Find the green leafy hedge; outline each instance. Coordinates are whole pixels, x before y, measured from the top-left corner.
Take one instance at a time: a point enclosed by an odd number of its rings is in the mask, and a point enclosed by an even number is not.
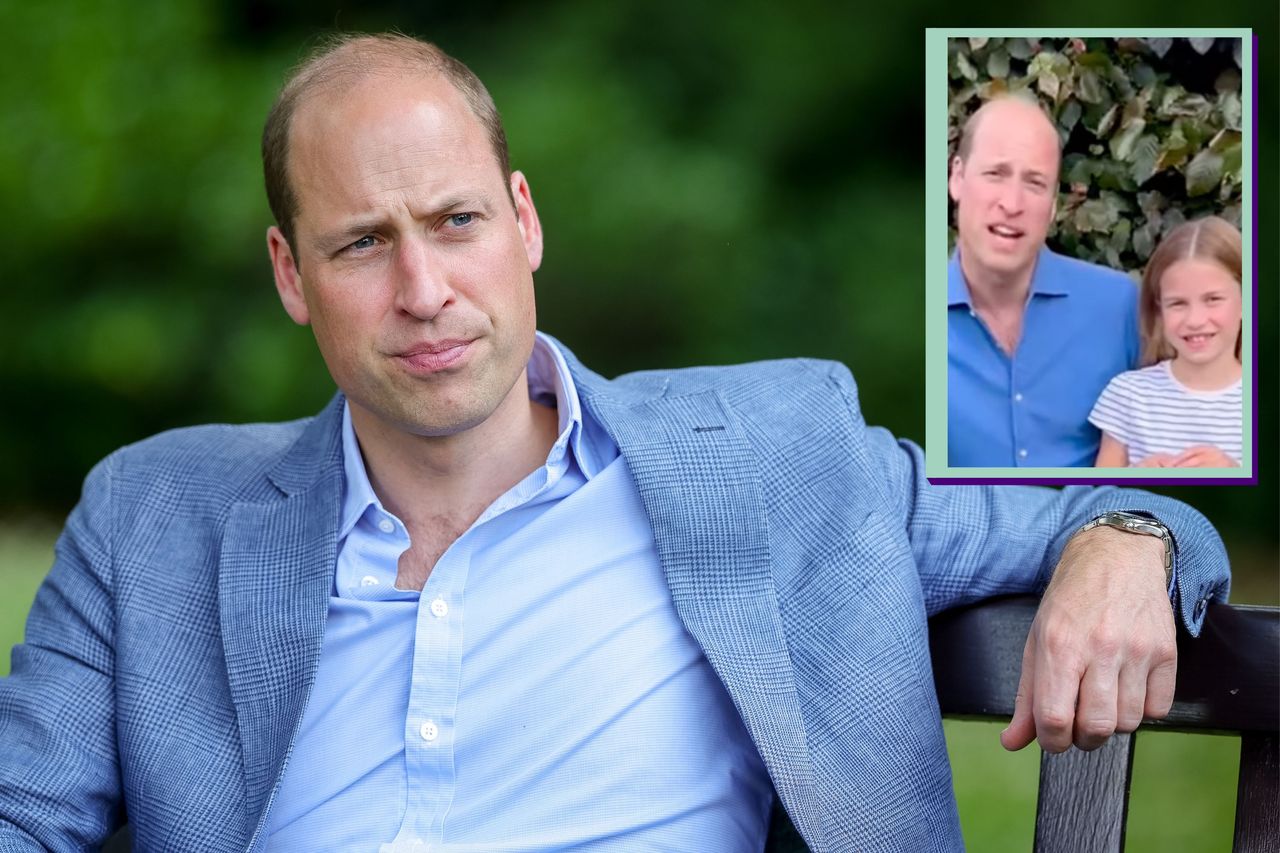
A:
[[[1001,94],[1023,90],[1034,93],[1056,123],[1063,145],[1059,208],[1048,238],[1059,250],[1126,271],[1140,270],[1163,235],[1185,220],[1213,213],[1241,226],[1242,113],[1240,40],[1223,38],[1020,38],[953,38],[949,42],[949,150],[953,155],[964,121],[986,101]]]

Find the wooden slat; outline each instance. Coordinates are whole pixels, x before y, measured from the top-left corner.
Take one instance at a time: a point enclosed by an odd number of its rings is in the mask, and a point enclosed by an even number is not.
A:
[[[1073,747],[1058,755],[1042,754],[1034,849],[1038,853],[1119,853],[1123,848],[1135,735],[1116,735],[1095,751],[1084,752]]]
[[[1237,853],[1277,853],[1280,849],[1280,738],[1275,734],[1246,733],[1241,739],[1241,754],[1233,851]]]

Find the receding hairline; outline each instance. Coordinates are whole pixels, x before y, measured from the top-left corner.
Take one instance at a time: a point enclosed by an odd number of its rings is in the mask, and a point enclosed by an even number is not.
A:
[[[967,162],[975,140],[985,120],[992,114],[1013,108],[1019,110],[1025,115],[1036,116],[1053,137],[1060,165],[1063,146],[1063,141],[1052,120],[1037,101],[1030,97],[1011,93],[997,96],[986,102],[967,118],[962,128],[956,154],[962,163]]]
[[[486,133],[494,160],[505,180],[511,171],[505,133],[496,106],[485,85],[466,65],[433,44],[397,32],[377,34],[336,34],[323,38],[289,74],[269,112],[263,134],[262,153],[269,206],[287,241],[292,245],[299,202],[291,175],[293,124],[298,110],[318,98],[334,96],[379,76],[402,78],[408,74],[424,80],[441,80],[457,92]]]

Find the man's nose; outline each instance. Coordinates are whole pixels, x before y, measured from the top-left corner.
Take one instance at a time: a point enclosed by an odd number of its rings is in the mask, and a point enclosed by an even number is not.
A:
[[[434,319],[444,307],[452,301],[454,295],[448,280],[447,269],[441,258],[424,241],[411,239],[402,242],[397,248],[395,268],[395,304],[397,309],[418,319],[425,320]]]
[[[1024,204],[1024,190],[1018,181],[1008,181],[1002,189],[998,201],[1003,211],[1012,214],[1020,213]]]

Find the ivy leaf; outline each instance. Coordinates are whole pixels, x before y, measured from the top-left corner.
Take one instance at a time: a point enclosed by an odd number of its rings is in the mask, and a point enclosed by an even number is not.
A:
[[[1187,40],[1193,48],[1198,54],[1203,55],[1211,49],[1215,41],[1214,37],[1189,37]]]
[[[978,87],[978,93],[981,100],[986,101],[1008,92],[1009,88],[1005,80],[999,79],[994,79],[982,84]]]
[[[978,51],[985,47],[989,40],[989,38],[983,37],[972,37],[968,39],[971,50]]]
[[[1149,65],[1145,63],[1139,63],[1133,70],[1131,78],[1136,85],[1141,88],[1153,85],[1156,81],[1156,74],[1154,69]]]
[[[1111,138],[1109,145],[1113,157],[1118,160],[1128,160],[1133,147],[1145,127],[1146,123],[1142,118],[1135,118],[1128,121],[1115,136]]]
[[[1037,86],[1040,91],[1051,98],[1056,100],[1060,86],[1060,81],[1058,77],[1050,71],[1046,71],[1039,74],[1037,78]]]
[[[1161,230],[1162,236],[1166,236],[1173,230],[1187,221],[1185,215],[1179,208],[1173,207],[1168,210],[1164,215]]]
[[[972,65],[966,53],[959,51],[956,55],[956,65],[957,69],[964,78],[971,81],[975,81],[977,77],[977,72]]]
[[[1100,139],[1105,138],[1112,128],[1120,112],[1119,104],[1114,104],[1104,112],[1098,122],[1096,127],[1091,129],[1095,137]],[[1086,128],[1088,124],[1086,120]]]
[[[987,72],[990,77],[1000,79],[1007,78],[1010,70],[1009,59],[1009,54],[1003,49],[996,49],[989,55],[987,63]]]
[[[1218,103],[1218,109],[1222,116],[1225,127],[1238,131],[1241,127],[1242,111],[1242,105],[1239,95],[1234,92],[1228,92],[1223,94]]]
[[[1107,232],[1115,223],[1118,217],[1116,213],[1107,203],[1100,199],[1089,199],[1082,203],[1075,213],[1073,220],[1075,230],[1082,233],[1089,232]]]
[[[1134,145],[1129,160],[1132,165],[1131,173],[1135,182],[1139,185],[1143,184],[1156,173],[1155,165],[1159,157],[1160,151],[1158,140],[1154,134],[1143,134]]]
[[[1241,87],[1241,76],[1239,70],[1232,68],[1226,68],[1215,77],[1214,90],[1220,94],[1233,93],[1239,92]]]
[[[1171,47],[1173,42],[1172,38],[1147,38],[1143,40],[1147,45],[1158,56],[1163,59],[1165,55]]]
[[[1237,68],[1242,69],[1242,41],[1239,39],[1232,39],[1232,54]]]
[[[1008,53],[1012,58],[1025,61],[1031,58],[1036,52],[1037,46],[1033,45],[1031,40],[1023,38],[1014,38],[1007,41],[1005,46]]]
[[[1071,99],[1067,101],[1059,115],[1058,119],[1059,127],[1068,136],[1079,121],[1083,111],[1079,101]]]
[[[1154,249],[1156,232],[1158,228],[1158,222],[1149,220],[1133,232],[1132,242],[1135,253],[1140,261],[1145,262],[1150,256]]]
[[[1240,131],[1225,129],[1218,133],[1210,143],[1209,150],[1221,154],[1223,159],[1223,172],[1224,178],[1239,182],[1242,157],[1242,145]]]
[[[1221,180],[1223,173],[1224,160],[1223,155],[1211,149],[1206,148],[1198,153],[1187,166],[1185,174],[1187,196],[1193,197],[1207,194],[1213,190]]]
[[[1097,72],[1090,69],[1081,67],[1077,69],[1076,95],[1083,101],[1094,104],[1101,103],[1104,97],[1103,84]]]
[[[1177,168],[1186,163],[1193,149],[1183,135],[1180,123],[1175,125],[1173,129],[1161,144],[1159,155],[1154,167],[1155,172],[1159,172],[1171,168]]]
[[[1073,153],[1064,158],[1063,167],[1064,180],[1069,184],[1077,184],[1090,185],[1096,172],[1094,162],[1083,154]]]

